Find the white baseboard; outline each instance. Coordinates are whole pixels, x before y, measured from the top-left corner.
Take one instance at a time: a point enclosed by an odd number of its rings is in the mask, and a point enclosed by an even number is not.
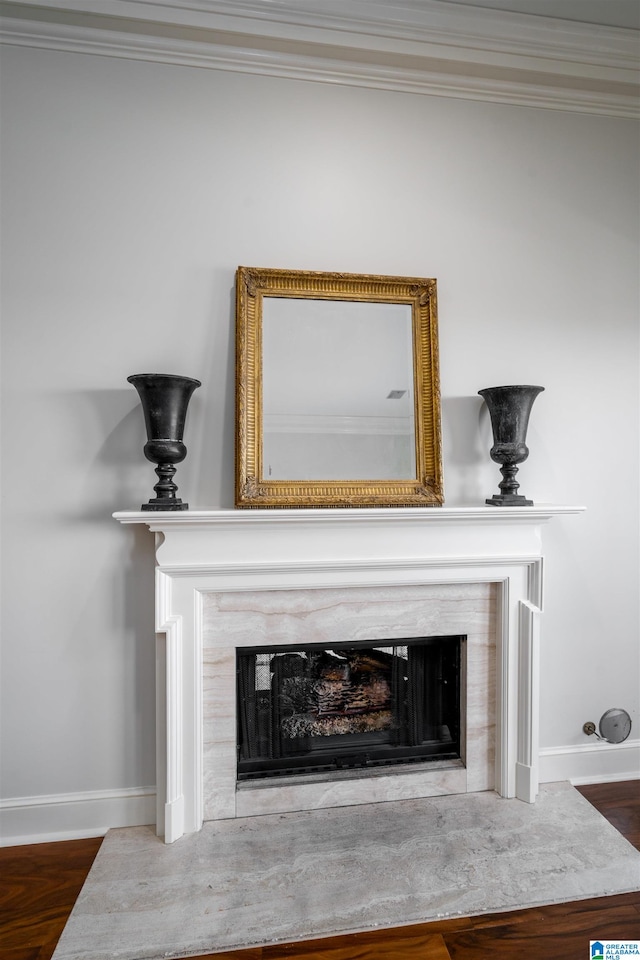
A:
[[[156,790],[154,786],[134,788],[28,797],[0,800],[0,847],[103,836],[111,828],[156,824]],[[600,742],[540,749],[539,757],[539,778],[541,783],[569,780],[573,785],[640,779],[640,740],[628,740],[617,745]]]
[[[155,824],[156,816],[156,786],[17,798],[0,800],[0,847],[103,836],[110,828]]]
[[[541,748],[539,752],[539,782],[569,781],[575,785],[636,779],[640,778],[640,740],[628,740],[620,744],[612,744],[595,741],[583,744],[548,748]]]

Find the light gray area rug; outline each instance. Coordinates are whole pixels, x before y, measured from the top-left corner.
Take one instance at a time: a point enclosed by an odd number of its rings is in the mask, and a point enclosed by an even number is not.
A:
[[[640,854],[574,789],[566,783],[545,784],[535,805],[500,798],[493,792],[404,801],[206,823],[202,831],[166,846],[149,828],[116,829],[108,833],[60,941],[53,960],[164,960],[221,950],[409,924],[458,915],[472,915],[640,890]]]

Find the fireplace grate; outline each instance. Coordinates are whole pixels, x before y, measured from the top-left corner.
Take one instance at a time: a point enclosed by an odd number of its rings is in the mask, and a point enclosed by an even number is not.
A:
[[[464,636],[442,637],[409,638],[391,643],[376,641],[337,646],[311,645],[298,647],[240,648],[237,653],[238,749],[238,780],[244,780],[422,762],[434,759],[460,759],[460,663]]]

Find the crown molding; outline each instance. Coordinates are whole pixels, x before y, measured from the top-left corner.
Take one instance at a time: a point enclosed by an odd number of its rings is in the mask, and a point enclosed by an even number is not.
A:
[[[444,3],[439,0],[304,0],[190,0],[29,0],[16,3],[0,3],[0,40],[3,44],[164,63],[431,95],[523,105],[627,118],[640,118],[640,31],[606,27]]]
[[[264,414],[263,419],[264,432],[272,434],[320,434],[362,436],[378,436],[410,437],[412,445],[414,435],[413,416],[355,416],[292,414]]]

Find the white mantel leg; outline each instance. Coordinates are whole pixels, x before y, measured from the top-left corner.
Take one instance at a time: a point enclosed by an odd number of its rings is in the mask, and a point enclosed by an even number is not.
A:
[[[182,746],[183,739],[182,726],[183,709],[182,698],[182,647],[181,624],[180,619],[173,619],[172,628],[166,632],[166,660],[167,664],[166,691],[167,710],[166,715],[167,743],[166,796],[164,807],[164,836],[167,843],[173,842],[184,834],[184,812]]]
[[[533,804],[538,792],[539,721],[540,673],[539,667],[540,655],[540,609],[524,599],[520,604],[520,637],[519,650],[520,666],[519,673],[518,752],[516,766],[516,797]]]

